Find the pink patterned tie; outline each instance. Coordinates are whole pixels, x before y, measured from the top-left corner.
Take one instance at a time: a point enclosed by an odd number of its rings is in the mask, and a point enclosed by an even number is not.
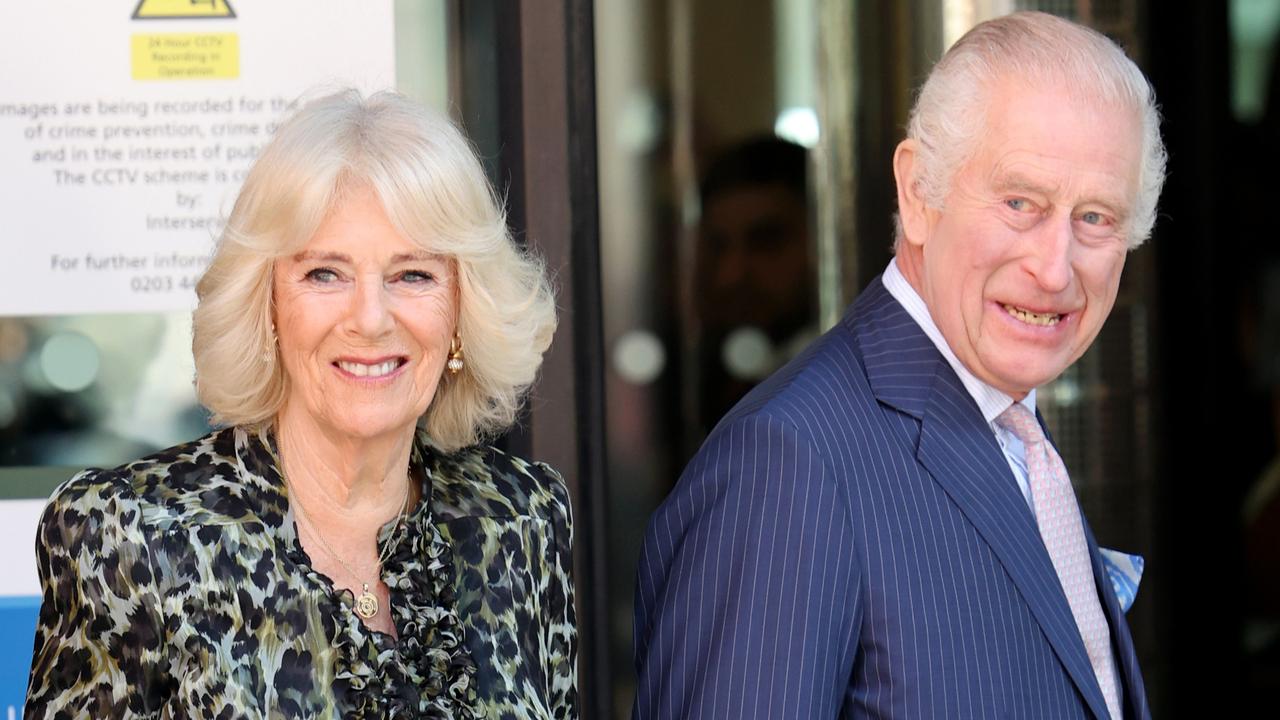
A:
[[[1107,621],[1100,604],[1085,540],[1079,508],[1063,462],[1052,446],[1048,443],[1034,414],[1020,403],[1015,402],[996,419],[996,423],[1016,435],[1025,445],[1028,475],[1034,509],[1042,538],[1069,604],[1112,718],[1123,718],[1122,714]]]

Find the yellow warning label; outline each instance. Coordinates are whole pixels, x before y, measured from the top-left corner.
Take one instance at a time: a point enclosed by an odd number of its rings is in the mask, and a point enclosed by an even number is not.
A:
[[[239,55],[238,36],[234,33],[154,33],[150,34],[133,34],[131,38],[132,77],[136,80],[233,79],[239,77]]]
[[[133,19],[183,19],[206,18],[232,18],[237,17],[228,0],[140,0],[132,15]]]

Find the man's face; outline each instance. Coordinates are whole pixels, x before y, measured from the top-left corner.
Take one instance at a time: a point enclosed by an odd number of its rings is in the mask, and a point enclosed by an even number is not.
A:
[[[1063,89],[1020,86],[1006,80],[992,88],[987,128],[972,159],[955,175],[943,209],[903,210],[907,237],[900,251],[900,265],[925,302],[947,342],[962,363],[981,380],[1015,398],[1054,379],[1089,347],[1113,306],[1127,250],[1125,231],[1138,186],[1141,133],[1133,111],[1081,102]]]

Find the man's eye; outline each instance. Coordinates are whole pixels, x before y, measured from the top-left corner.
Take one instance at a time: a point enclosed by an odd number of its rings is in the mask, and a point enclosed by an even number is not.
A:
[[[1107,224],[1107,218],[1099,212],[1086,212],[1081,215],[1082,222],[1092,225],[1102,225]]]
[[[320,283],[329,283],[338,280],[338,274],[330,268],[317,268],[308,272],[305,277],[308,280]]]
[[[1023,198],[1010,198],[1005,201],[1006,206],[1015,211],[1020,212],[1024,212],[1031,209],[1031,205],[1029,201]]]

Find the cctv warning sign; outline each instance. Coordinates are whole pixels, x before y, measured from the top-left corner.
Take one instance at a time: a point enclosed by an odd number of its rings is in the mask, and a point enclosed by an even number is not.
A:
[[[66,23],[65,3],[14,3],[0,26],[0,67],[21,68],[0,84],[0,262],[0,316],[180,311],[194,306],[194,286],[249,168],[280,122],[303,98],[350,85],[367,92],[395,86],[393,0],[317,4],[310,0],[276,0],[233,7],[225,0],[143,0],[126,3],[76,0],[77,22]],[[52,52],[53,48],[76,48],[74,53]]]
[[[239,37],[233,33],[166,33],[162,34],[134,34],[131,39],[131,67],[133,80],[145,80],[233,79],[239,76]]]
[[[156,19],[188,19],[211,18],[217,19],[234,18],[235,13],[227,0],[139,0],[132,17],[139,20]]]

